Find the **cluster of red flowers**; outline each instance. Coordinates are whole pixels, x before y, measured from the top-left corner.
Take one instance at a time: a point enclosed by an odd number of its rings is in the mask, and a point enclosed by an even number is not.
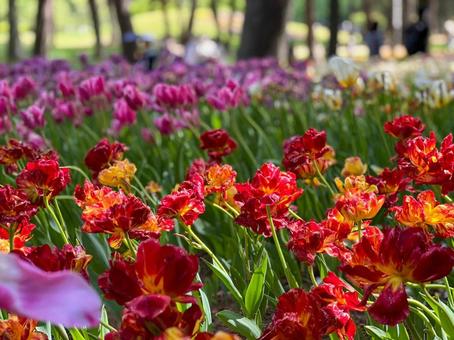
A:
[[[119,248],[127,238],[142,240],[152,237],[154,238],[159,237],[161,231],[166,230],[171,230],[173,226],[172,222],[154,215],[148,206],[147,206],[138,198],[131,194],[126,194],[121,190],[117,192],[105,186],[97,187],[87,180],[83,187],[77,186],[75,190],[75,194],[76,203],[83,209],[82,214],[82,219],[84,223],[82,230],[89,233],[105,233],[110,234],[109,243],[112,248]]]
[[[385,195],[377,195],[378,190],[376,186],[368,184],[364,176],[348,176],[343,183],[338,179],[335,180],[338,188],[341,193],[336,197],[336,202],[335,206],[345,218],[355,223],[365,220],[373,219],[377,214],[383,205],[385,200]]]
[[[326,144],[327,137],[325,131],[320,132],[312,128],[307,130],[303,136],[294,136],[284,142],[284,157],[282,162],[286,170],[291,171],[308,183],[319,184],[317,177],[319,172],[322,173],[326,171],[329,167],[335,163],[335,153],[333,148]]]
[[[101,171],[110,167],[116,161],[123,159],[123,154],[127,149],[125,145],[121,143],[117,142],[109,143],[109,141],[105,138],[100,141],[92,148],[88,151],[85,160],[85,164],[92,173],[93,179],[96,180],[98,175]]]
[[[177,189],[163,198],[160,203],[157,211],[158,215],[168,219],[176,218],[182,221],[186,226],[191,226],[200,215],[204,213],[205,209],[204,196],[204,179],[198,174],[196,173],[185,181],[178,185]]]
[[[375,227],[367,227],[359,243],[353,246],[351,259],[340,267],[350,280],[364,289],[365,295],[362,300],[366,301],[370,294],[381,288],[380,296],[368,309],[369,314],[376,320],[381,323],[393,326],[405,320],[410,315],[405,287],[405,282],[424,283],[433,281],[444,277],[450,273],[454,265],[454,251],[450,248],[433,243],[432,237],[419,227],[402,229],[398,227],[381,231]]]
[[[282,224],[287,227],[291,236],[288,247],[300,261],[313,265],[316,255],[324,253],[337,258],[341,263],[340,268],[354,284],[363,289],[365,293],[360,310],[366,310],[365,303],[370,295],[378,289],[381,293],[376,301],[368,309],[369,314],[380,323],[394,325],[405,320],[409,313],[405,282],[426,283],[442,278],[450,273],[454,264],[454,251],[433,242],[432,229],[437,237],[448,238],[454,236],[454,203],[438,203],[432,190],[425,190],[416,196],[404,195],[402,205],[398,205],[399,194],[412,189],[409,185],[412,180],[416,184],[439,184],[444,192],[448,192],[452,183],[451,176],[454,169],[452,161],[452,135],[446,137],[438,151],[433,133],[427,138],[421,136],[425,126],[416,118],[405,116],[385,124],[385,131],[400,139],[396,147],[398,166],[393,169],[386,168],[376,177],[362,175],[364,167],[355,175],[348,175],[343,182],[336,178],[336,185],[339,193],[334,196],[335,206],[327,211],[327,217],[322,222],[295,220]],[[308,293],[301,290],[291,290],[280,297],[279,303],[272,323],[263,335],[265,339],[295,339],[303,337],[317,339],[337,329],[330,328],[323,307],[312,292]],[[284,144],[284,165],[302,178],[309,178],[305,175],[321,176],[324,169],[321,165],[312,172],[306,171],[317,157],[308,155],[308,150],[324,150],[326,139],[325,134],[312,132],[303,136],[311,137],[312,146],[301,137],[294,137]],[[370,225],[383,206],[385,213],[394,214],[395,222],[408,228],[398,227],[381,230]],[[347,326],[339,333],[348,338],[354,338],[354,323],[349,319],[353,326]]]
[[[31,234],[35,227],[31,220],[41,206],[63,191],[70,181],[69,169],[61,168],[54,152],[42,153],[28,145],[11,139],[6,145],[0,147],[0,164],[4,165],[11,174],[15,175],[16,186],[6,185],[0,187],[0,251],[6,253],[12,250],[19,250],[24,248],[26,242],[31,238]],[[20,162],[24,159],[29,160],[23,169],[20,169]],[[9,240],[13,240],[12,245]]]
[[[327,218],[321,222],[317,222],[313,220],[306,222],[299,220],[294,221],[288,225],[291,237],[287,247],[294,253],[298,260],[305,262],[309,265],[313,265],[317,253],[325,253],[331,256],[338,257],[342,259],[348,258],[349,252],[344,244],[351,232],[353,226],[353,222],[345,218],[336,208],[332,208],[327,213]]]
[[[200,148],[208,153],[207,160],[199,159],[193,162],[184,181],[161,199],[155,213],[139,198],[129,192],[136,167],[124,158],[125,145],[103,139],[88,151],[84,161],[94,180],[75,187],[74,199],[82,211],[82,232],[109,234],[109,245],[115,250],[108,270],[97,279],[104,296],[124,307],[120,329],[109,334],[106,339],[236,339],[234,335],[223,333],[215,335],[199,331],[203,315],[196,297],[201,284],[195,281],[199,267],[197,257],[174,245],[160,245],[160,233],[174,229],[174,218],[190,228],[205,211],[205,200],[211,194],[213,205],[230,215],[236,223],[266,237],[274,236],[274,229],[287,229],[290,235],[287,246],[297,259],[312,268],[318,255],[325,254],[337,258],[340,264],[339,269],[352,284],[364,292],[361,302],[356,290],[331,272],[308,292],[300,288],[293,288],[280,296],[272,321],[260,339],[318,339],[335,332],[342,339],[354,339],[356,328],[350,313],[367,311],[379,323],[394,326],[408,318],[409,308],[406,287],[407,283],[424,284],[448,276],[454,265],[454,250],[435,242],[454,237],[454,204],[442,202],[443,196],[454,189],[454,144],[452,135],[445,136],[439,148],[433,131],[428,137],[422,136],[425,126],[418,118],[403,116],[385,124],[384,131],[397,139],[394,168],[386,168],[376,176],[366,176],[367,167],[358,156],[349,158],[342,172],[343,180],[335,178],[336,194],[323,175],[335,162],[335,150],[328,144],[325,131],[309,130],[284,142],[282,163],[286,171],[271,163],[263,164],[248,183],[236,183],[236,171],[222,160],[238,147],[227,131],[220,129],[207,131],[200,136]],[[70,182],[70,170],[61,166],[54,152],[43,153],[26,144],[12,140],[0,148],[0,162],[14,178],[16,184],[0,186],[0,252],[12,252],[46,272],[66,270],[78,272],[88,281],[87,267],[92,258],[82,247],[66,244],[60,249],[46,245],[27,247],[35,226],[31,221],[40,208],[49,208],[49,202],[62,192]],[[293,205],[304,192],[298,185],[298,177],[306,184],[324,185],[331,190],[333,203],[321,221],[306,221],[299,217]],[[163,109],[190,109],[198,100],[195,89],[187,86],[169,86],[160,84],[154,87],[155,102]],[[79,86],[80,97],[92,107],[108,99],[102,78],[91,78]],[[0,335],[16,331],[40,338],[40,333],[32,334],[35,326],[30,320],[12,318],[7,322],[0,322]],[[120,95],[122,104],[135,111],[146,103],[135,87],[129,87]],[[232,82],[225,91],[216,94],[230,107],[240,105],[242,93]],[[433,190],[417,191],[420,184],[440,186],[442,194],[437,197]],[[24,121],[40,124],[41,116],[26,111]],[[381,228],[376,226],[385,216],[393,227]],[[60,90],[70,96],[76,95],[63,81]],[[278,249],[286,276],[285,258]],[[373,294],[376,298],[369,307],[366,303]],[[28,91],[26,81],[20,94]],[[275,237],[276,247],[280,238]]]
[[[18,169],[18,161],[24,159],[30,160],[34,159],[38,157],[38,153],[36,149],[29,145],[25,143],[18,141],[14,139],[10,139],[5,146],[0,146],[0,164],[6,167],[7,173],[15,173]]]
[[[169,339],[173,338],[184,339],[212,339],[212,334],[199,332],[199,325],[203,318],[202,312],[195,299],[190,293],[199,289],[202,284],[194,282],[198,269],[198,258],[187,254],[185,250],[172,245],[160,245],[158,241],[151,239],[140,243],[135,261],[130,261],[116,253],[111,261],[109,270],[100,276],[98,283],[106,298],[111,299],[124,306],[122,321],[120,329],[107,335],[106,339]],[[234,335],[228,335],[226,339],[235,339]]]
[[[408,227],[419,227],[427,229],[431,228],[435,231],[437,236],[445,238],[449,238],[454,237],[454,203],[441,204],[436,200],[434,192],[429,189],[418,194],[417,198],[410,196],[404,196],[402,206],[395,206],[390,209],[391,211],[395,212],[395,219],[401,224]]]
[[[325,335],[336,332],[341,339],[353,339],[356,331],[356,327],[350,315],[350,311],[364,311],[365,307],[361,303],[358,297],[358,293],[350,286],[337,277],[334,273],[330,272],[324,279],[322,284],[312,289],[309,293],[300,288],[292,289],[279,297],[278,304],[271,323],[260,338],[262,340],[286,340],[309,339],[320,339]]]
[[[204,132],[200,137],[201,149],[206,150],[210,159],[210,162],[222,163],[222,158],[232,153],[236,149],[237,145],[236,143],[225,130],[221,129],[217,129]]]
[[[33,161],[28,162],[23,170],[18,175],[16,178],[17,187],[25,192],[29,200],[34,203],[39,204],[47,200],[47,202],[64,190],[70,181],[70,170],[66,168],[61,168],[57,159],[54,154],[50,154]]]
[[[87,254],[82,246],[73,246],[70,244],[65,244],[61,249],[55,248],[57,247],[52,248],[48,245],[35,246],[15,252],[24,259],[32,263],[37,267],[48,272],[55,272],[65,270],[71,270],[80,273],[88,281],[89,276],[87,270],[89,264],[93,256]]]
[[[430,133],[429,137],[422,136],[425,127],[419,119],[411,116],[403,116],[394,119],[394,120],[385,124],[385,132],[399,139],[396,146],[398,169],[403,170],[406,176],[413,180],[417,184],[431,184],[440,185],[443,193],[446,194],[454,190],[454,146],[452,133],[443,139],[439,149],[437,147],[437,141],[434,132]]]
[[[254,232],[261,234],[267,237],[271,236],[270,216],[276,229],[285,228],[288,224],[288,218],[290,205],[303,193],[303,189],[298,188],[295,174],[288,172],[282,172],[278,167],[271,163],[265,163],[256,173],[251,182],[245,183],[239,183],[235,185],[237,192],[234,198],[237,204],[240,208],[240,213],[236,218],[236,222],[241,225],[251,228]]]

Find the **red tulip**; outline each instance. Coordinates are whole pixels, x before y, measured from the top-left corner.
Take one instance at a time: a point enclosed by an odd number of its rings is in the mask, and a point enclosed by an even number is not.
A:
[[[382,290],[378,298],[368,310],[371,316],[380,323],[393,326],[405,320],[409,314],[409,310],[405,288],[405,282],[423,283],[433,281],[444,277],[450,273],[454,264],[454,251],[449,248],[434,244],[426,233],[420,228],[411,228],[403,229],[399,228],[387,229],[382,232],[376,228],[369,227],[358,244],[353,246],[352,259],[344,263],[340,268],[352,282],[362,287],[365,291],[364,300],[375,290],[381,288]]]

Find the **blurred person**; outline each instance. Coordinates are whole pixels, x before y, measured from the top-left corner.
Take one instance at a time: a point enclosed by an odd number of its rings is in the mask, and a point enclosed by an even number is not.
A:
[[[157,58],[158,60],[159,54],[159,48],[157,47],[157,43],[155,38],[153,36],[149,35],[144,35],[140,37],[143,44],[143,49],[142,62],[144,63],[147,70],[151,70],[154,68]]]
[[[189,64],[194,65],[203,63],[209,60],[218,60],[222,59],[223,53],[222,48],[219,44],[212,40],[208,38],[203,37],[201,38],[191,38],[186,45],[184,60]]]
[[[408,53],[408,55],[413,55],[420,52],[423,53],[427,53],[428,49],[429,26],[427,20],[427,7],[421,7],[418,11],[418,21],[409,26],[405,31],[404,38],[404,43]]]
[[[367,31],[364,37],[365,42],[369,48],[369,52],[371,57],[374,57],[379,55],[380,49],[383,43],[384,37],[383,39],[383,34],[381,30],[379,30],[378,22],[377,21],[373,21],[369,23]]]
[[[454,20],[447,20],[444,25],[444,27],[448,34],[448,49],[450,50],[454,50]]]

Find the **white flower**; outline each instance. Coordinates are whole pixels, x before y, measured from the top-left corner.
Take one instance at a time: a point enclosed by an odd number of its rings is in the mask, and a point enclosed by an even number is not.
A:
[[[377,88],[382,89],[386,92],[395,92],[397,89],[397,84],[395,80],[395,79],[390,72],[384,71],[380,71],[382,72],[375,72],[372,76],[373,81],[376,85]]]
[[[341,109],[343,101],[342,100],[342,95],[340,90],[336,90],[327,88],[325,88],[323,94],[324,103],[332,110],[336,111]]]
[[[450,102],[452,98],[451,94],[448,90],[447,83],[443,80],[437,80],[433,81],[430,87],[428,97],[428,103],[431,108],[440,108],[446,106]]]
[[[335,56],[329,59],[329,64],[330,68],[334,74],[341,86],[345,87],[349,87],[353,86],[356,82],[359,75],[359,70],[356,64],[352,60],[345,58]]]

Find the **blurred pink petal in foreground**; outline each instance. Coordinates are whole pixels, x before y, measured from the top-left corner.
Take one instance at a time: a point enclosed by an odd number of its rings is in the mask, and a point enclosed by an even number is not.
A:
[[[93,327],[99,325],[101,304],[100,298],[94,289],[78,274],[70,271],[46,272],[12,254],[0,255],[0,308],[31,319],[50,322],[54,324],[61,324],[66,327]]]

